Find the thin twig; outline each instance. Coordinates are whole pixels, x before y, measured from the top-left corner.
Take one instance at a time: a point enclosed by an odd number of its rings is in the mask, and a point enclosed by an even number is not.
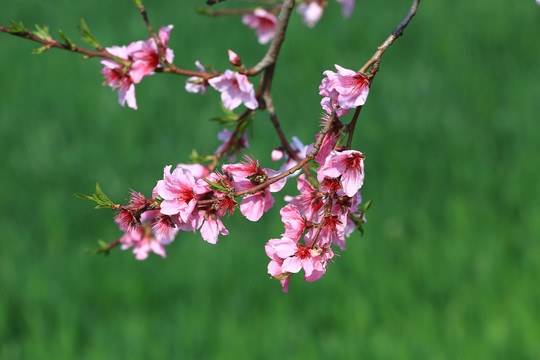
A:
[[[72,46],[60,42],[55,40],[51,40],[43,39],[35,35],[31,32],[27,30],[20,32],[15,32],[12,30],[3,26],[0,26],[0,31],[19,37],[34,41],[43,44],[48,47],[53,48],[57,48],[81,54],[89,58],[94,57],[101,57],[106,58],[117,61],[123,61],[117,57],[112,55],[105,50],[101,51],[90,50],[78,47],[74,45]]]
[[[407,14],[400,24],[393,30],[391,34],[382,45],[379,46],[377,51],[372,57],[359,71],[359,73],[364,74],[371,67],[372,67],[370,72],[372,77],[378,71],[382,55],[386,50],[398,37],[402,36],[404,30],[407,26],[413,17],[416,13],[420,0],[414,0]]]
[[[358,117],[362,108],[362,106],[358,106],[360,107],[357,107],[355,112],[351,121],[347,126],[348,136],[346,147],[346,151],[347,150],[351,149],[354,132]]]

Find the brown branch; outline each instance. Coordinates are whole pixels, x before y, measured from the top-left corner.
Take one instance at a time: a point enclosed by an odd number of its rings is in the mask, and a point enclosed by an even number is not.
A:
[[[40,43],[50,48],[57,48],[81,54],[89,58],[94,57],[100,57],[107,58],[113,60],[122,62],[122,60],[112,55],[105,50],[101,51],[91,50],[81,48],[75,45],[71,46],[52,39],[51,40],[43,39],[35,35],[31,32],[27,30],[20,32],[16,32],[10,29],[0,25],[0,31],[19,37],[27,39],[36,42]]]
[[[413,17],[416,13],[420,0],[414,0],[407,14],[400,24],[393,30],[391,34],[382,45],[379,46],[378,49],[372,57],[358,72],[364,74],[371,66],[371,76],[373,77],[378,70],[381,60],[382,55],[387,49],[398,37],[402,36],[404,30],[407,26]]]
[[[346,147],[345,149],[348,150],[350,149],[352,145],[352,141],[356,124],[361,110],[363,106],[358,106],[360,107],[357,107],[355,112],[351,121],[347,126],[348,136]]]

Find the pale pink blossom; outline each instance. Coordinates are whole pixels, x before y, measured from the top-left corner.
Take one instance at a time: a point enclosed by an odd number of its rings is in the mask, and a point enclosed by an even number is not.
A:
[[[342,5],[342,11],[344,16],[346,17],[350,17],[354,8],[355,2],[357,0],[335,0]]]
[[[238,106],[243,103],[246,107],[253,110],[258,107],[258,103],[255,97],[255,93],[253,85],[249,81],[246,75],[231,71],[232,70],[226,70],[223,75],[209,79],[208,81],[210,85],[221,93],[221,100],[224,107],[230,110],[234,110]]]
[[[193,189],[195,182],[193,175],[188,171],[180,167],[178,167],[171,173],[172,166],[169,165],[164,168],[164,176],[163,180],[159,180],[156,186],[157,194],[163,199],[160,210],[162,214],[171,216],[177,214],[183,223],[188,223],[197,203]]]
[[[271,239],[265,247],[267,253],[272,259],[271,263],[274,262],[272,266],[269,265],[269,272],[271,271],[276,274],[280,271],[282,275],[289,273],[297,273],[303,269],[305,277],[309,278],[315,269],[324,270],[325,266],[324,260],[321,256],[321,249],[318,247],[311,248],[297,243],[294,240],[284,237],[280,239]],[[278,268],[280,261],[277,259],[283,259],[282,265]],[[271,276],[279,278],[281,276],[279,275],[273,275]]]
[[[140,41],[132,44],[133,48],[130,53],[130,55],[133,60],[130,70],[130,75],[135,83],[139,83],[143,77],[153,74],[155,69],[161,66],[161,61],[158,50],[158,46],[152,37],[145,41]],[[174,60],[174,52],[166,46],[168,42],[173,25],[170,25],[159,29],[159,39],[162,45],[164,52],[165,59],[170,63]]]
[[[209,85],[208,81],[201,77],[195,76],[189,77],[186,81],[185,90],[191,93],[199,93],[202,95],[204,95]],[[200,72],[207,72],[206,68],[197,60],[195,63]]]
[[[323,8],[318,1],[312,1],[308,3],[302,3],[297,6],[297,11],[302,17],[303,22],[309,27],[314,27],[318,21],[319,21],[323,14]]]
[[[362,187],[364,179],[364,158],[363,154],[357,151],[353,150],[340,151],[332,150],[325,162],[318,170],[317,178],[321,183],[325,177],[334,178],[341,176],[341,180],[340,181],[344,192],[347,196],[352,197]]]
[[[275,15],[261,8],[256,8],[252,14],[247,14],[243,15],[242,20],[243,23],[253,29],[256,29],[256,33],[260,44],[265,44],[269,42],[274,36],[276,31],[278,21]]]
[[[336,100],[341,108],[346,109],[355,108],[364,104],[367,98],[369,91],[369,80],[363,75],[359,74],[355,71],[344,68],[336,64],[335,66],[338,71],[337,73],[329,70],[324,72],[325,77],[319,87],[319,91],[320,95]]]
[[[129,248],[133,248],[133,255],[134,253],[137,260],[145,260],[148,256],[150,252],[154,252],[155,254],[159,255],[164,258],[166,257],[166,252],[164,247],[157,239],[150,235],[145,232],[143,228],[139,228],[125,233],[118,241],[122,244],[120,249],[125,250]]]
[[[104,67],[101,73],[104,75],[105,79],[104,85],[109,85],[113,90],[118,88],[118,101],[120,105],[125,106],[126,102],[129,108],[137,109],[134,81],[129,74],[125,65],[110,59],[102,58],[100,62]],[[115,46],[106,48],[107,52],[116,57],[127,62],[129,59],[130,48],[125,46]]]
[[[129,248],[133,248],[133,252],[137,260],[143,260],[147,258],[150,252],[152,252],[166,258],[166,254],[164,245],[170,244],[174,239],[178,231],[167,217],[163,217],[157,210],[143,212],[140,220],[141,224],[139,227],[126,230],[124,235],[118,240],[121,244],[121,249],[125,250]]]

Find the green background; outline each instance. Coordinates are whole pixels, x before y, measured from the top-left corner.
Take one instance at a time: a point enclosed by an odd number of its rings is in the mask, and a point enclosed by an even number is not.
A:
[[[93,211],[91,203],[75,198],[72,193],[91,193],[97,180],[114,202],[124,201],[131,187],[149,195],[165,165],[186,162],[192,149],[212,154],[220,126],[207,119],[220,114],[217,92],[210,90],[204,97],[185,92],[183,76],[154,75],[137,86],[138,112],[118,105],[116,92],[101,86],[100,62],[56,49],[39,56],[30,54],[36,43],[0,34],[0,230],[0,359],[262,359],[279,357],[287,359],[540,359],[540,189],[539,185],[540,123],[540,8],[532,1],[493,0],[464,2],[424,1],[404,35],[386,53],[357,127],[354,147],[367,155],[364,199],[373,199],[364,238],[355,233],[325,276],[315,283],[303,283],[301,275],[292,278],[289,295],[282,294],[278,281],[268,279],[265,243],[283,232],[278,212],[283,194],[296,194],[294,180],[277,197],[276,207],[256,224],[236,213],[225,221],[231,236],[221,237],[217,245],[206,244],[199,236],[182,232],[168,249],[167,260],[154,255],[141,263],[128,251],[115,250],[108,258],[84,253],[84,249],[96,247],[96,240],[114,241],[121,235],[107,210]],[[331,0],[320,23],[309,30],[294,13],[273,82],[275,103],[286,136],[298,135],[305,144],[313,141],[320,115],[318,88],[323,72],[336,64],[358,70],[408,11],[409,0],[358,1],[351,19],[343,19],[339,5]],[[170,42],[178,66],[192,70],[196,59],[224,70],[228,65],[226,49],[236,50],[246,65],[252,66],[267,51],[237,17],[212,18],[195,15],[192,10],[199,1],[148,2],[147,9],[155,27],[175,23]],[[59,28],[81,45],[75,26],[82,16],[105,47],[147,38],[146,27],[130,1],[4,0],[0,6],[0,23],[7,25],[10,19],[49,25],[54,35]],[[256,115],[249,152],[267,167],[275,167],[268,153],[279,144],[265,113]],[[245,5],[230,0],[217,8]]]

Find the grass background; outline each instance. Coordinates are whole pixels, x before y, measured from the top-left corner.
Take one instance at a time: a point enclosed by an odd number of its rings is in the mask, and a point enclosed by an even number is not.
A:
[[[289,295],[281,294],[279,283],[268,279],[263,244],[283,231],[276,208],[256,224],[243,219],[239,212],[225,221],[231,233],[212,247],[193,234],[181,234],[169,248],[167,260],[154,256],[140,263],[128,252],[115,251],[107,258],[88,255],[82,250],[95,246],[97,239],[115,240],[120,234],[107,211],[93,211],[91,204],[75,198],[72,193],[89,193],[97,180],[115,202],[126,198],[130,187],[149,194],[165,165],[186,162],[193,147],[206,154],[216,149],[218,125],[206,120],[219,114],[218,93],[211,91],[204,97],[184,92],[184,78],[161,74],[146,79],[137,87],[138,111],[118,106],[115,93],[101,86],[100,62],[53,50],[37,57],[29,54],[36,44],[4,34],[0,35],[0,202],[1,206],[0,293],[0,359],[262,359],[280,357],[302,359],[540,359],[540,208],[539,204],[540,104],[540,50],[539,45],[540,9],[532,0],[456,2],[424,1],[404,36],[387,51],[357,128],[354,147],[367,155],[364,199],[373,199],[364,238],[356,234],[321,281],[305,284],[299,275],[292,280]],[[274,81],[275,102],[286,136],[298,135],[306,144],[312,141],[320,111],[317,89],[323,71],[337,65],[359,69],[407,12],[409,0],[358,1],[352,17],[343,21],[339,5],[332,1],[314,30],[306,28],[295,13],[292,19]],[[237,18],[196,16],[191,10],[203,0],[146,4],[154,26],[175,24],[170,41],[177,66],[193,68],[195,59],[222,69],[227,67],[226,49],[234,49],[249,67],[267,51]],[[145,27],[130,1],[4,0],[0,6],[0,22],[6,26],[10,19],[50,25],[53,34],[60,28],[75,41],[79,37],[74,27],[83,16],[100,42],[106,46],[147,38]],[[250,153],[270,167],[269,149],[279,143],[264,113],[256,116]],[[295,194],[293,181],[284,193]]]

